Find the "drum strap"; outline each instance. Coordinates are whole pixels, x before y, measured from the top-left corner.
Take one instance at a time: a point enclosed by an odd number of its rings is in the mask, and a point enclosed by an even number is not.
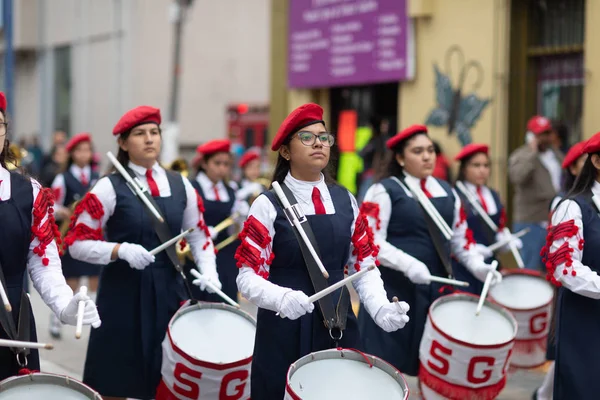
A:
[[[30,319],[31,307],[28,296],[24,290],[22,290],[20,303],[18,325],[16,328],[13,320],[12,312],[7,311],[1,299],[0,300],[0,325],[10,340],[30,341]],[[17,361],[21,367],[25,367],[27,364],[27,357],[30,353],[30,349],[26,348],[16,348],[10,347],[11,351],[17,356]],[[3,271],[2,265],[0,265],[0,283],[8,294],[7,287]]]
[[[471,204],[466,196],[459,192],[459,196],[464,207],[468,207],[470,209],[466,211],[472,211],[478,218],[480,223],[483,228],[485,236],[489,243],[495,243],[495,238],[496,232],[487,224],[483,218]]]
[[[447,242],[441,233],[438,227],[424,207],[417,199],[415,194],[413,194],[413,198],[419,205],[426,223],[429,233],[439,258],[441,261],[449,277],[452,277],[452,269],[450,256],[450,252],[447,247]],[[401,180],[395,177],[394,178],[400,185],[403,190],[408,187],[405,183],[405,176],[402,174]]]
[[[157,210],[158,214],[162,217],[164,222],[160,222],[150,210],[145,205],[141,198],[139,198],[133,188],[130,188],[143,207],[152,222],[153,228],[161,242],[163,243],[171,239],[172,237],[169,227],[167,225],[166,220],[160,209],[148,191],[144,192],[144,194],[152,206]],[[165,249],[168,257],[179,274],[182,276],[186,291],[192,303],[194,305],[197,301],[193,296],[189,282],[181,266],[180,265],[175,246],[173,245]],[[130,176],[135,177],[135,175],[131,169],[127,168],[126,169]]]
[[[332,293],[317,301],[324,319],[324,326],[330,330],[339,329],[341,338],[341,332],[345,329],[350,301],[349,291],[345,285],[341,290],[341,294],[338,301],[336,308],[334,309]],[[321,271],[299,233],[293,224],[291,217],[283,207],[277,196],[272,189],[271,189],[284,213],[292,225],[292,229],[298,242],[314,288],[316,293],[325,289],[329,286],[326,278],[322,275]],[[319,258],[321,257],[317,241],[308,220],[302,215],[300,219],[302,227]],[[299,208],[297,200],[289,188],[282,182],[281,187],[287,199],[292,207]],[[336,339],[332,334],[332,339]]]

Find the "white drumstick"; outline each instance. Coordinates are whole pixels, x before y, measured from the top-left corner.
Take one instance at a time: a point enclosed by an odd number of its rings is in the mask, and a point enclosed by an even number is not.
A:
[[[373,264],[367,268],[363,269],[360,271],[352,275],[347,277],[328,287],[309,297],[309,302],[313,303],[313,302],[317,301],[338,289],[353,281],[357,279],[366,273],[376,268]]]
[[[224,300],[231,305],[239,309],[240,305],[219,289],[213,284],[209,280],[205,280],[204,283],[209,287],[218,295]],[[189,271],[193,276],[199,279],[203,279],[203,275],[200,272],[193,268]]]
[[[178,241],[186,236],[194,230],[194,228],[189,228],[189,229],[158,246],[149,252],[150,254],[155,255],[160,252],[166,249],[170,246],[178,242]]]
[[[480,313],[488,293],[491,285],[492,280],[494,276],[493,272],[491,270],[486,276],[486,277],[483,288],[476,310],[477,317]],[[498,264],[497,260],[493,261],[491,265],[493,266],[494,272],[497,268]]]
[[[518,232],[513,234],[509,237],[499,241],[489,246],[488,247],[489,250],[493,252],[504,246],[509,243],[514,239],[522,237],[530,231],[530,228],[524,228]]]
[[[431,276],[431,281],[440,283],[452,285],[456,286],[467,287],[470,285],[469,282],[464,281],[460,281],[436,276]]]
[[[12,340],[4,339],[0,339],[0,347],[28,348],[35,349],[45,349],[50,350],[54,348],[53,344],[46,343],[30,342]]]
[[[10,312],[12,311],[12,307],[11,306],[5,290],[4,287],[4,286],[0,281],[0,299],[1,297],[3,303],[6,310],[6,311]]]
[[[82,332],[83,320],[85,305],[85,301],[79,301],[78,306],[77,319],[76,330],[75,335],[76,339],[80,339]],[[85,286],[81,286],[79,293],[84,294],[82,295],[87,295],[87,287]]]

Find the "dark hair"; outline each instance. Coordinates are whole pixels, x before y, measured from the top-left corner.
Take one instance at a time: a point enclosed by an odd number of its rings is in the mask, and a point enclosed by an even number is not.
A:
[[[388,177],[400,177],[403,173],[404,169],[398,162],[396,159],[397,154],[403,156],[406,148],[411,141],[420,135],[430,136],[425,132],[419,132],[401,141],[390,151],[388,151],[380,168],[375,175],[375,181],[378,182]]]
[[[6,127],[6,132],[4,138],[4,146],[0,154],[0,164],[3,168],[7,169],[7,162],[16,165],[17,161],[17,157],[10,148],[10,143],[8,139],[9,133],[9,124]],[[4,110],[0,109],[0,110],[6,121],[6,115]]]
[[[120,145],[119,146],[118,152],[116,157],[119,162],[125,167],[126,167],[130,160],[128,152],[122,149]],[[121,134],[119,137],[120,140],[123,141],[127,140],[131,133],[131,129]],[[115,171],[114,167],[112,170]]]
[[[589,194],[594,183],[598,175],[598,171],[592,162],[592,156],[595,154],[600,156],[600,151],[599,153],[589,154],[589,155],[584,164],[580,173],[575,180],[572,186],[569,190],[565,199],[572,199],[580,195]]]
[[[282,157],[281,154],[278,154],[277,160],[273,175],[272,181],[276,181],[281,184],[284,180],[290,170],[290,161]],[[335,143],[334,146],[330,147],[330,158],[328,163],[326,167],[322,170],[326,184],[337,184],[336,180],[333,178],[334,174],[334,166],[336,159],[334,149],[336,145]],[[282,145],[289,145],[294,135],[293,134],[288,136],[285,140]]]
[[[485,154],[488,159],[488,163],[489,161],[489,155],[484,152],[480,151],[472,154],[461,160],[460,163],[457,179],[459,181],[465,181],[466,179],[466,173],[465,171],[467,166],[472,159],[474,157],[479,154]]]

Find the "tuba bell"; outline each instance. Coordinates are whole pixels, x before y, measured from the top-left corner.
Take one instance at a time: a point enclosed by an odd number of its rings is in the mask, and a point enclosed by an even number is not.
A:
[[[169,167],[169,169],[180,173],[183,177],[187,178],[189,175],[189,166],[186,160],[182,158],[181,158],[174,160]]]

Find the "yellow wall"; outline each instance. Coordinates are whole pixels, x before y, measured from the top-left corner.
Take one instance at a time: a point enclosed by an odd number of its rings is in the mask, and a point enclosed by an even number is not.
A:
[[[600,17],[600,2],[593,0],[586,0],[586,6],[584,56],[585,80],[583,104],[583,138],[586,139],[600,131],[600,96],[597,95],[600,91],[600,47],[597,41],[600,36],[600,25],[598,21]]]
[[[463,52],[466,62],[474,60],[480,63],[483,70],[483,81],[476,93],[479,98],[492,98],[492,102],[487,106],[479,120],[472,129],[472,140],[489,144],[493,168],[491,185],[505,194],[505,173],[507,145],[507,134],[506,130],[508,82],[508,37],[509,0],[432,0],[431,5],[431,17],[414,18],[415,32],[416,72],[414,81],[400,84],[399,113],[399,127],[403,128],[415,123],[424,123],[430,112],[436,104],[434,63],[442,72],[446,72],[446,64],[445,57],[449,48],[457,44]],[[455,135],[448,136],[446,128],[430,127],[431,136],[438,140],[449,158],[453,158],[462,146]],[[470,94],[477,75],[473,69],[469,74],[463,88],[463,94]],[[459,64],[455,55],[450,65],[452,83],[456,88],[458,78]]]

